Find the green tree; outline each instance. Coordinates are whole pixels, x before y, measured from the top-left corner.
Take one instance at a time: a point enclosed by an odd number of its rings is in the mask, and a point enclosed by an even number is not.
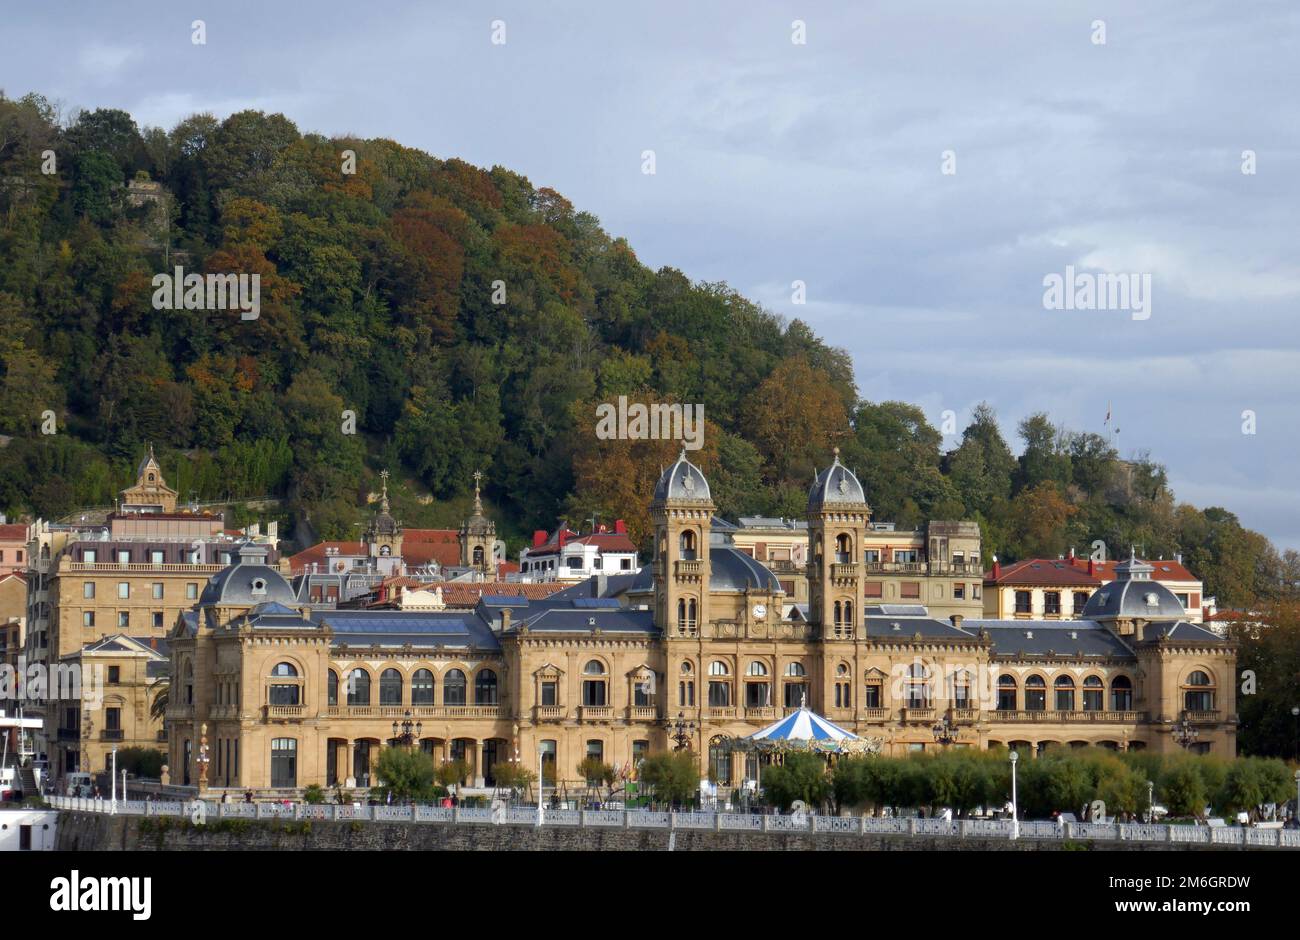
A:
[[[642,760],[638,773],[639,781],[649,788],[658,802],[675,805],[683,804],[689,801],[699,792],[700,772],[696,756],[690,751],[652,753]]]
[[[785,812],[796,800],[802,800],[811,810],[821,806],[833,794],[832,779],[828,773],[825,758],[817,754],[794,752],[785,754],[782,763],[766,768],[762,775],[762,786],[765,799]]]
[[[427,800],[432,798],[435,770],[432,757],[422,750],[402,747],[386,747],[380,752],[376,765],[376,772],[384,791],[401,800]]]

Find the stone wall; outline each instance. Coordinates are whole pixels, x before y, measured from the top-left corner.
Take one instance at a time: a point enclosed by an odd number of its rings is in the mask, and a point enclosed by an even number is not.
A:
[[[172,817],[111,816],[91,813],[61,812],[57,829],[57,849],[75,851],[108,850],[254,850],[395,851],[735,851],[951,851],[955,850],[1038,851],[1101,849],[1110,851],[1217,850],[1240,847],[1167,844],[1039,840],[963,839],[947,837],[774,833],[697,830],[656,830],[506,825],[386,822],[362,821],[217,820],[195,827],[188,820]]]

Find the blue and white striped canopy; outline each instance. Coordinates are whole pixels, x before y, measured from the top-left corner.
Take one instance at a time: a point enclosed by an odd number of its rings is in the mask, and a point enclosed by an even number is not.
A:
[[[858,736],[834,724],[805,707],[801,707],[797,711],[750,735],[745,739],[751,741],[789,741],[826,742],[855,741],[860,740]]]

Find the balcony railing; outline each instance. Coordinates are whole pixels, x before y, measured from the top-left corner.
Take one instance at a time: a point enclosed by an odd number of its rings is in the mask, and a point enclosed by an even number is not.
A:
[[[325,711],[326,717],[337,718],[405,718],[408,710],[412,719],[439,718],[443,719],[462,718],[496,719],[509,717],[508,709],[501,705],[445,706],[328,706]]]
[[[629,707],[629,720],[638,721],[653,721],[658,719],[658,710],[656,706],[638,706],[634,705]]]
[[[93,573],[109,573],[120,572],[199,574],[214,574],[224,570],[227,566],[216,564],[151,563],[83,562],[61,562],[58,571]]]
[[[540,721],[561,721],[567,719],[567,710],[562,706],[535,706],[535,720]]]
[[[861,711],[862,720],[871,721],[879,721],[888,720],[891,716],[890,709],[879,707],[874,708],[863,708]]]
[[[993,710],[988,713],[988,719],[993,722],[1016,723],[1053,723],[1057,722],[1080,723],[1135,723],[1147,720],[1147,713],[1136,711],[1073,710],[1069,711],[1045,710]]]
[[[936,717],[936,710],[932,707],[909,707],[901,708],[901,720],[905,722],[927,722],[934,721]]]
[[[1198,723],[1214,723],[1220,721],[1220,712],[1217,710],[1188,710],[1183,713],[1187,720]]]
[[[709,707],[704,710],[704,718],[707,720],[719,720],[736,719],[739,710],[735,707]]]
[[[677,560],[675,563],[675,575],[679,578],[697,578],[701,577],[703,569],[703,562],[700,560]]]
[[[110,741],[119,741],[124,739],[124,730],[120,729],[105,729],[101,730],[101,740]]]
[[[303,717],[306,713],[306,706],[301,704],[296,705],[266,705],[267,719],[290,719]],[[226,706],[233,709],[235,706]]]
[[[579,716],[580,720],[611,720],[614,716],[614,708],[611,706],[580,706],[579,711]]]
[[[854,563],[835,563],[831,565],[831,578],[835,581],[845,581],[855,579],[858,575],[859,566]]]
[[[69,728],[59,727],[57,736],[59,741],[78,741],[80,738],[80,730],[73,728]]]
[[[779,709],[773,706],[757,706],[753,707],[745,707],[743,715],[746,720],[759,720],[770,721],[780,717],[781,713]]]

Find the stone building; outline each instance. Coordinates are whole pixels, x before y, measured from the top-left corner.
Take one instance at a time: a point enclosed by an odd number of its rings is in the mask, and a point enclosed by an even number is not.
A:
[[[361,788],[374,783],[379,750],[400,743],[470,764],[468,784],[490,785],[501,761],[545,762],[550,776],[578,787],[578,764],[588,756],[630,770],[643,754],[669,748],[680,732],[723,792],[757,776],[757,764],[726,745],[804,703],[861,736],[878,739],[887,755],[939,748],[1014,745],[1027,755],[1077,745],[1235,753],[1234,647],[1184,619],[1178,600],[1135,561],[1116,570],[1116,581],[1091,597],[1082,619],[1057,623],[933,616],[922,604],[887,604],[870,594],[871,508],[856,476],[836,460],[816,478],[807,505],[807,611],[788,604],[779,577],[715,528],[709,481],[683,454],[658,480],[653,496],[653,562],[602,591],[600,579],[542,598],[484,595],[472,610],[323,610],[301,602],[258,545],[242,547],[237,563],[212,579],[194,608],[180,615],[171,636],[172,703],[167,722],[173,783],[198,785],[200,752],[208,754],[207,785],[279,795],[310,784]]]

